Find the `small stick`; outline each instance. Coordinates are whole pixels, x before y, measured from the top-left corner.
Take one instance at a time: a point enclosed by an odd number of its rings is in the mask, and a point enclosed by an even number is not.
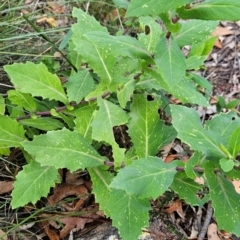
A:
[[[208,205],[206,215],[205,220],[203,224],[202,228],[198,237],[197,240],[203,240],[207,232],[208,228],[209,225],[213,214],[213,209],[211,205],[211,202],[208,202]]]

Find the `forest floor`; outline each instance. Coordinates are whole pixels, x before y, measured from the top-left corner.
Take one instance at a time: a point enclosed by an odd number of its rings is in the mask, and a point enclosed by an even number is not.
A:
[[[44,32],[54,43],[60,44],[74,21],[71,17],[71,11],[73,7],[79,7],[93,15],[112,31],[116,31],[118,24],[115,9],[109,0],[84,3],[80,1],[57,1],[31,0],[19,1],[6,1],[0,7],[0,30],[1,34],[0,41],[0,93],[5,94],[11,87],[6,74],[3,70],[4,65],[19,62],[33,61],[38,62],[42,61],[55,73],[63,73],[68,66],[58,55],[50,43],[43,40],[39,34]],[[219,37],[214,48],[205,63],[206,68],[199,73],[208,79],[213,85],[213,90],[211,102],[211,106],[207,108],[198,108],[199,114],[203,120],[211,118],[217,112],[216,104],[218,96],[222,96],[228,100],[240,98],[240,85],[239,81],[240,73],[240,23],[221,22],[214,34]],[[200,208],[192,208],[172,193],[166,194],[152,203],[153,210],[150,214],[150,227],[145,229],[140,239],[196,239],[207,215],[211,209],[211,205]],[[50,212],[46,212],[39,218],[32,216],[39,209],[32,209],[30,205],[17,210],[12,210],[9,203],[12,185],[7,186],[5,182],[11,182],[13,178],[9,165],[5,162],[1,164],[0,177],[0,236],[8,232],[8,236],[1,239],[50,239],[46,231],[57,231],[57,224]],[[81,227],[73,234],[73,227],[66,228],[67,235],[64,239],[90,240],[105,239],[118,239],[118,231],[111,226],[111,221],[103,216],[94,221],[77,222]],[[87,173],[81,172],[73,174],[64,172],[66,180],[62,187],[65,191],[70,183],[75,182],[88,186],[89,181]],[[208,229],[208,235],[215,235],[214,239],[237,239],[236,237],[225,232],[219,232],[213,217]],[[20,15],[29,13],[29,18],[41,31],[37,33]],[[19,168],[22,164],[22,158],[17,151],[8,158],[9,163],[12,157],[19,158]],[[180,143],[176,152],[182,152]],[[73,220],[73,217],[68,219],[67,223]],[[53,232],[52,239],[56,239]],[[109,149],[103,149],[106,153]],[[38,207],[42,207],[41,201]],[[48,223],[53,224],[50,228]],[[15,171],[20,170],[16,167]],[[87,206],[94,208],[95,206]]]

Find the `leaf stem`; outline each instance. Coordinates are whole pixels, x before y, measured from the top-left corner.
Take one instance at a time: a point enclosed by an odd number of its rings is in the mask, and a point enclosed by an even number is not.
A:
[[[97,97],[93,97],[91,98],[87,101],[86,100],[82,100],[79,104],[77,104],[74,102],[73,102],[69,105],[73,107],[83,104],[97,100]],[[51,114],[51,110],[47,111],[37,112],[33,113],[37,116],[50,116]],[[31,114],[27,114],[23,116],[17,118],[17,121],[24,119],[26,119],[31,118],[32,114],[30,113]],[[68,107],[66,106],[62,106],[57,108],[56,107],[56,112],[60,112],[65,110]],[[105,98],[110,95],[110,92],[107,92],[102,95],[102,98]]]

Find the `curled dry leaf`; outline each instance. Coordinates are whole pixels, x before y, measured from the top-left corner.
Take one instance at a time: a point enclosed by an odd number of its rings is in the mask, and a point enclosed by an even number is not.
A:
[[[49,238],[51,240],[60,240],[60,238],[56,232],[54,230],[50,229],[48,222],[49,221],[43,221],[42,224],[45,232]]]
[[[175,200],[177,201],[173,202],[171,206],[170,206],[166,209],[165,210],[166,213],[170,214],[174,212],[174,211],[177,212],[180,217],[184,219],[185,218],[184,214],[185,215],[182,209],[182,204],[181,200]]]
[[[54,205],[62,200],[67,197],[75,195],[79,199],[75,206],[71,207],[66,204],[64,204],[64,207],[69,211],[75,211],[81,208],[85,201],[88,199],[89,195],[87,188],[83,186],[67,185],[66,185],[58,187],[55,191],[54,194],[49,197],[48,198],[48,205]]]
[[[0,181],[0,194],[8,193],[8,192],[12,191],[13,187],[13,181]]]

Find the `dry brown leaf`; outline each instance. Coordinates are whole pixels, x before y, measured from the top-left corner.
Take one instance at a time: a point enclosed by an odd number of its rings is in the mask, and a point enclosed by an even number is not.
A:
[[[220,40],[218,39],[217,38],[214,44],[214,46],[215,46],[220,49],[223,47],[223,46]]]
[[[165,159],[164,162],[166,163],[170,163],[171,162],[176,158],[179,156],[176,154],[170,154],[172,155],[168,155]]]
[[[60,238],[57,233],[53,230],[49,228],[49,226],[48,221],[43,221],[42,224],[45,232],[49,238],[49,240],[60,240]]]
[[[232,181],[232,182],[235,188],[236,192],[240,194],[240,180],[236,180]]]
[[[75,232],[84,228],[85,224],[88,223],[93,222],[94,220],[99,218],[100,217],[96,214],[90,213],[92,214],[87,214],[82,216],[84,217],[68,217],[59,219],[60,222],[65,225],[63,229],[60,232],[60,239],[65,238],[71,231]]]
[[[207,233],[208,239],[209,240],[221,240],[218,235],[217,233],[218,229],[216,224],[214,223],[213,223],[209,225]]]
[[[50,11],[53,13],[58,13],[63,14],[65,12],[65,8],[66,7],[62,6],[56,2],[54,1],[47,1],[48,6],[50,7],[49,10]]]
[[[173,145],[174,140],[173,142],[172,140],[172,142],[162,148],[161,151],[163,161],[165,161],[165,160],[171,149]]]
[[[180,217],[184,219],[185,218],[184,215],[185,215],[182,209],[182,204],[181,200],[175,200],[177,201],[173,202],[171,206],[170,206],[166,209],[165,210],[166,213],[170,214],[174,212],[174,211],[177,212]]]
[[[0,181],[0,194],[8,193],[8,192],[12,191],[13,187],[13,181]]]
[[[81,208],[81,207],[87,199],[88,199],[89,195],[87,188],[83,186],[69,185],[65,185],[63,186],[57,187],[55,191],[54,190],[54,194],[49,197],[48,198],[48,205],[54,205],[62,200],[67,197],[70,196],[74,195],[79,198],[79,199],[76,204],[72,207],[67,204],[63,204],[61,205],[69,211],[75,211]]]
[[[225,27],[216,26],[218,27],[212,32],[212,36],[219,36],[217,37],[221,36],[230,35],[234,33],[233,31]],[[215,42],[214,46],[216,46],[216,47],[221,49],[223,46],[219,38],[217,38]]]
[[[36,21],[38,24],[45,23],[49,24],[51,27],[56,27],[57,25],[56,20],[55,19],[50,17],[51,18],[45,17],[43,17],[41,18]]]
[[[212,33],[213,36],[221,36],[230,35],[234,33],[234,31],[230,30],[230,29],[218,26],[217,27]]]

